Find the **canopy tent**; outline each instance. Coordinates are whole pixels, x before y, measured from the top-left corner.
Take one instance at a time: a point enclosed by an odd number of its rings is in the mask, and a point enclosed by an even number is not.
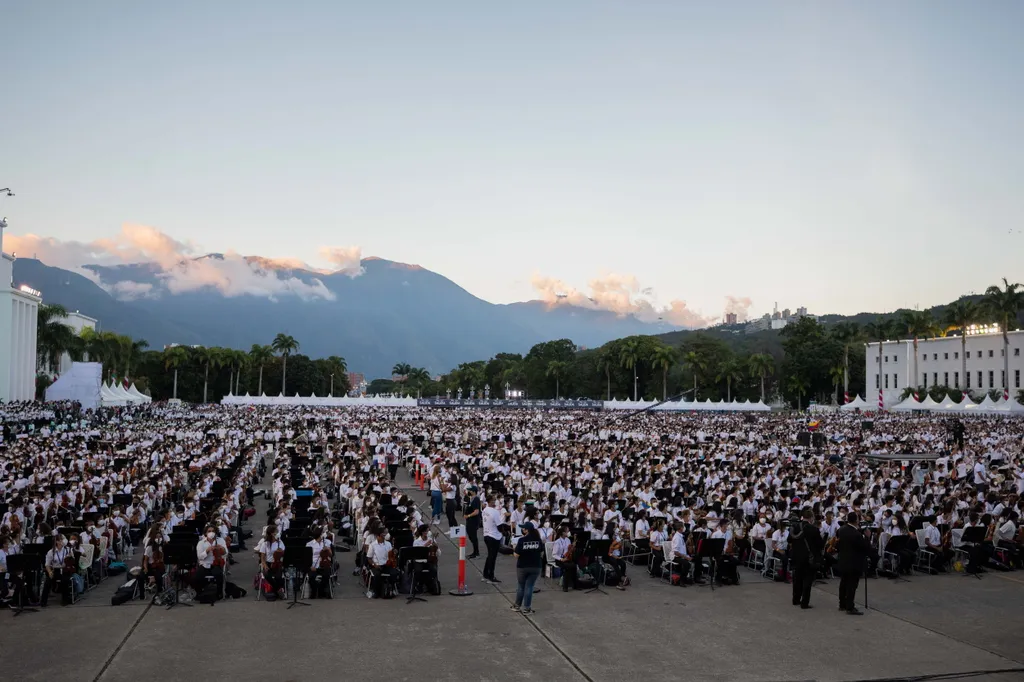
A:
[[[889,408],[892,411],[906,411],[926,409],[923,404],[915,399],[913,394],[906,397],[903,401]]]
[[[94,409],[100,406],[102,398],[101,391],[102,382],[101,377],[103,366],[99,363],[91,363],[74,362],[69,370],[57,378],[57,380],[46,389],[46,401],[53,401],[70,400],[79,402],[84,409]]]
[[[415,398],[371,396],[353,397],[345,396],[335,397],[331,396],[319,397],[312,395],[307,397],[278,395],[279,396],[251,396],[247,394],[243,396],[228,395],[222,399],[221,404],[243,406],[247,405],[258,406],[324,406],[347,407],[417,407],[417,402]]]
[[[126,390],[130,395],[136,398],[141,402],[146,403],[152,402],[152,398],[138,391],[134,383],[132,383],[130,387]]]
[[[863,411],[871,410],[876,408],[876,406],[868,403],[857,394],[852,401],[841,406],[840,409],[846,411],[852,411],[856,409]]]
[[[742,402],[734,400],[730,402],[722,401],[716,402],[708,398],[704,402],[683,400],[675,401],[669,401],[659,404],[653,401],[621,401],[613,400],[604,402],[603,409],[608,410],[637,410],[653,407],[652,411],[716,411],[739,412],[761,412],[770,411],[770,407],[766,405],[761,401],[754,403],[747,401]]]
[[[129,401],[125,398],[116,394],[110,387],[104,384],[101,384],[100,389],[101,405],[104,407],[117,407],[127,405]]]

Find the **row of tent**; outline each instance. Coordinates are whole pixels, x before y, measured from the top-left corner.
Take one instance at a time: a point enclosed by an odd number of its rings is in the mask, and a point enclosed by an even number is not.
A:
[[[133,382],[127,390],[121,383],[112,383],[108,385],[106,384],[100,384],[100,399],[101,405],[105,407],[112,406],[125,406],[131,404],[137,404],[150,403],[152,398],[138,391]]]
[[[884,409],[897,412],[920,411],[945,412],[963,414],[1024,414],[1024,406],[1018,400],[1001,398],[995,401],[988,394],[979,404],[965,394],[960,402],[956,402],[947,394],[943,401],[937,402],[928,395],[922,400],[916,400],[912,394],[900,402]],[[864,401],[859,395],[852,401],[840,407],[844,412],[859,409],[863,412],[877,411],[878,405]]]
[[[220,402],[225,405],[240,405],[269,406],[278,405],[301,406],[349,406],[414,407],[418,404],[416,399],[391,396],[334,397],[330,396],[319,397],[314,394],[310,396],[261,395],[253,397],[247,394],[243,396],[227,395]],[[709,399],[704,401],[670,401],[659,404],[659,401],[603,401],[603,408],[610,410],[637,410],[650,408],[661,411],[717,411],[740,412],[763,412],[770,411],[770,407],[759,401],[755,403],[748,401],[713,401]]]

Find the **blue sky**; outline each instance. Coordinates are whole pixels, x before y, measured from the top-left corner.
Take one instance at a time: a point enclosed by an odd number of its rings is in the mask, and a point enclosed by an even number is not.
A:
[[[1024,4],[1017,2],[547,2],[250,2],[8,2],[0,29],[5,54],[0,122],[0,184],[18,192],[0,205],[12,232],[87,242],[114,236],[125,222],[150,226],[200,249],[297,258],[320,265],[319,248],[359,246],[364,254],[424,265],[493,303],[535,298],[531,277],[553,277],[587,294],[589,281],[611,273],[634,277],[659,307],[677,299],[708,316],[721,315],[725,296],[751,297],[755,314],[779,306],[842,313],[941,303],[1006,277],[1023,279],[1024,142],[1021,133]]]

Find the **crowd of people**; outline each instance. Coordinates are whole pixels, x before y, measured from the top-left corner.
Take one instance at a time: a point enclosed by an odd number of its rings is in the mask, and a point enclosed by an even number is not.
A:
[[[548,569],[565,591],[601,585],[627,590],[639,574],[675,584],[739,583],[738,565],[753,566],[769,577],[793,583],[793,605],[806,606],[814,577],[841,576],[840,607],[854,614],[850,582],[862,573],[1010,570],[1021,566],[1024,477],[1024,421],[1010,417],[977,416],[955,423],[941,416],[883,413],[870,418],[856,414],[788,414],[638,413],[421,408],[199,407],[153,405],[84,412],[71,404],[5,406],[0,473],[0,599],[15,608],[46,603],[54,593],[65,603],[140,552],[139,582],[158,596],[187,589],[212,600],[245,593],[230,580],[231,565],[244,551],[254,552],[261,598],[330,598],[339,584],[342,552],[350,551],[367,597],[387,597],[398,591],[438,591],[438,532],[463,525],[475,560],[484,552],[483,579],[497,584],[499,556],[515,554],[518,589],[514,608],[530,613],[533,582]],[[267,488],[267,518],[257,520],[253,549],[246,547],[245,518],[256,513],[255,485]]]

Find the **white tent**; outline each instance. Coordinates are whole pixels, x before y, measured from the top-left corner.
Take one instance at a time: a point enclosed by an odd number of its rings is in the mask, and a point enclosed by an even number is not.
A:
[[[992,399],[990,395],[986,394],[985,397],[978,406],[980,409],[987,410],[992,410],[997,407],[997,403]]]
[[[129,403],[126,398],[119,396],[113,392],[111,388],[105,384],[101,384],[100,390],[101,404],[104,407],[111,407],[124,406]]]
[[[903,401],[889,408],[892,411],[907,411],[925,409],[922,402],[916,401],[912,393],[906,397]]]
[[[52,401],[69,400],[78,401],[84,409],[93,409],[101,405],[102,365],[99,363],[88,363],[74,362],[68,371],[59,376],[57,380],[46,389],[46,401]]]
[[[131,395],[123,386],[120,382],[112,383],[110,387],[112,393],[119,398],[125,400],[127,404],[135,404],[143,402],[142,400]]]
[[[132,383],[128,390],[129,394],[137,398],[140,402],[149,403],[153,401],[151,397],[141,393],[136,387],[134,383]]]
[[[852,411],[856,409],[860,409],[863,411],[874,408],[874,406],[870,405],[860,396],[856,395],[852,401],[841,406],[840,409],[846,411]]]
[[[939,404],[933,409],[945,411],[962,411],[962,408],[960,404],[952,400],[952,399],[948,393],[940,404]]]

